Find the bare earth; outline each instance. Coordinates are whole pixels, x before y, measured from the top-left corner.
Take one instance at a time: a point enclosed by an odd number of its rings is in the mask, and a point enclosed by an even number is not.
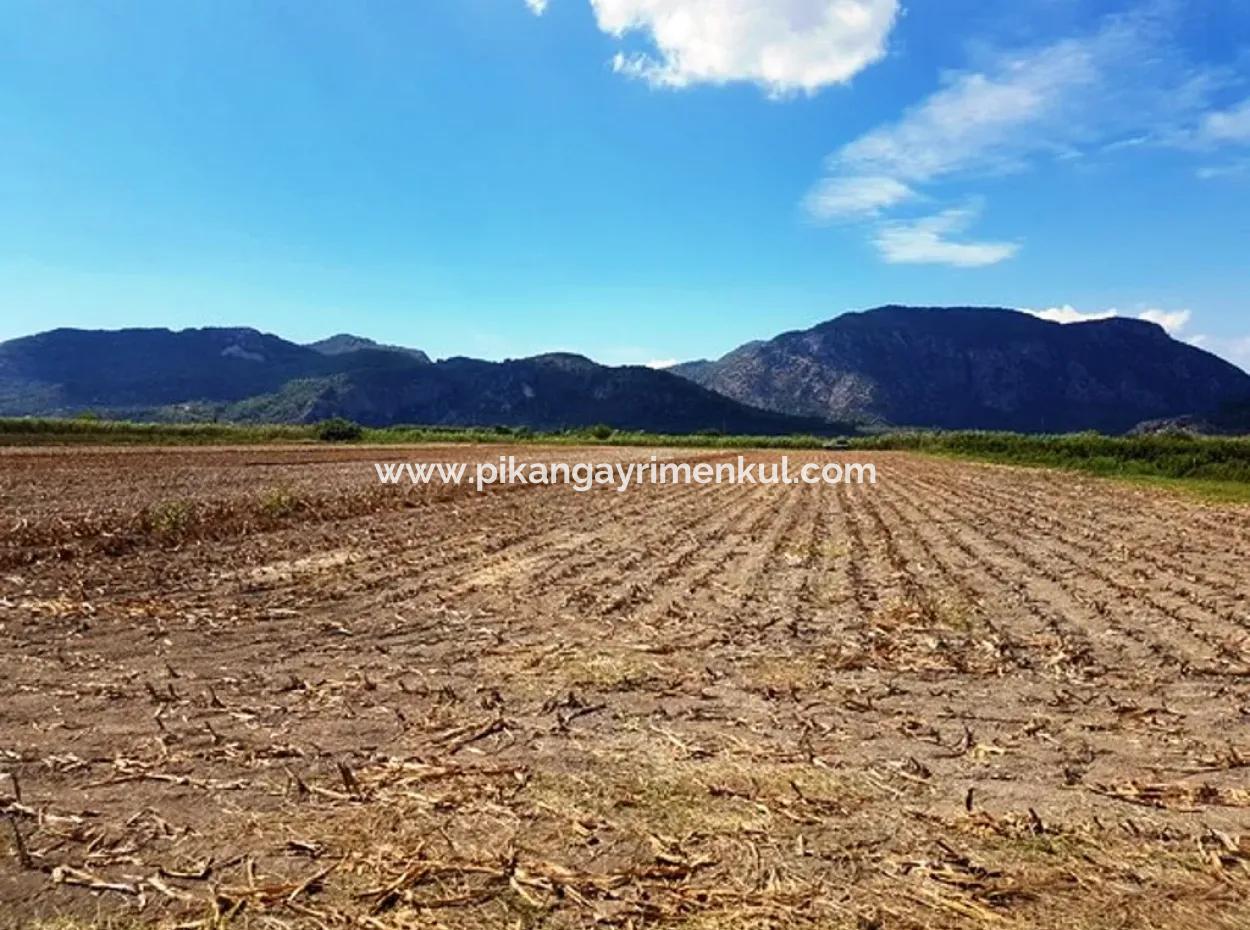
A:
[[[378,486],[371,461],[521,456],[533,460],[643,459],[648,450],[432,448],[378,451],[290,447],[230,450],[0,450],[0,806],[0,927],[785,927],[1247,927],[1250,911],[1250,509],[1197,503],[1071,475],[877,454],[877,487],[656,487],[580,494],[567,487],[461,490]]]

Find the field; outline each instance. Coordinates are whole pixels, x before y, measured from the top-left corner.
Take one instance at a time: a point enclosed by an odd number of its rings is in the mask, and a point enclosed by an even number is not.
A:
[[[578,493],[567,487],[381,487],[373,460],[465,460],[515,452],[526,459],[634,461],[646,448],[434,445],[418,449],[290,446],[0,449],[0,928],[530,928],[1248,927],[1250,916],[1250,506],[1205,503],[1088,476],[890,452],[792,451],[791,460],[874,461],[880,476],[875,486],[646,487]],[[706,449],[656,453],[713,462],[732,453]]]

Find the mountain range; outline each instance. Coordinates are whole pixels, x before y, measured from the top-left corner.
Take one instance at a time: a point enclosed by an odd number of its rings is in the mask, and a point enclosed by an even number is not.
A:
[[[246,327],[181,330],[143,329],[104,331],[61,329],[0,343],[0,415],[72,416],[87,411],[104,416],[136,419],[303,423],[343,416],[366,425],[414,424],[458,426],[505,425],[551,430],[603,423],[622,429],[685,433],[711,429],[734,433],[781,434],[800,432],[833,433],[839,429],[822,418],[791,416],[747,406],[670,373],[639,366],[606,367],[578,355],[556,353],[498,363],[459,357],[433,362],[420,350],[383,346],[363,338],[343,334],[305,347]]]
[[[85,412],[138,419],[305,423],[342,415],[364,424],[503,425],[549,430],[597,424],[661,432],[716,430],[732,433],[846,432],[850,424],[1059,432],[1087,429],[1122,433],[1143,422],[1178,418],[1242,429],[1250,401],[1250,375],[1205,351],[1173,339],[1155,323],[1119,318],[1060,325],[1017,311],[988,308],[912,308],[892,306],[838,316],[813,328],[743,345],[719,359],[688,362],[663,371],[637,366],[608,367],[566,352],[495,362],[460,357],[433,361],[422,351],[343,333],[305,346],[247,328],[83,330],[59,329],[0,343],[0,415],[74,416]]]

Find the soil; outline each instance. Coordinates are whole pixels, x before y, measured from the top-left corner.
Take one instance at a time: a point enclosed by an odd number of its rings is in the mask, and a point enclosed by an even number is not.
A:
[[[1250,507],[1202,503],[1073,474],[886,454],[790,453],[791,460],[873,460],[876,486],[651,486],[580,493],[567,486],[464,488],[380,486],[372,462],[522,457],[527,460],[634,461],[656,454],[710,462],[738,453],[525,447],[0,450],[0,812],[0,927],[955,927],[1250,927]]]

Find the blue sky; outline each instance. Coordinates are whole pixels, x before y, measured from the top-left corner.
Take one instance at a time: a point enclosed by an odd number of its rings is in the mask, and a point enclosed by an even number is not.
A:
[[[1112,312],[1147,316],[1245,366],[1250,365],[1250,6],[1243,1],[1091,3],[1087,0],[914,0],[249,0],[134,0],[124,3],[0,0],[0,339],[58,326],[251,325],[302,341],[345,330],[430,351],[498,358],[566,348],[615,364],[718,355],[740,343],[880,303],[985,304],[1035,309],[1059,320]]]

